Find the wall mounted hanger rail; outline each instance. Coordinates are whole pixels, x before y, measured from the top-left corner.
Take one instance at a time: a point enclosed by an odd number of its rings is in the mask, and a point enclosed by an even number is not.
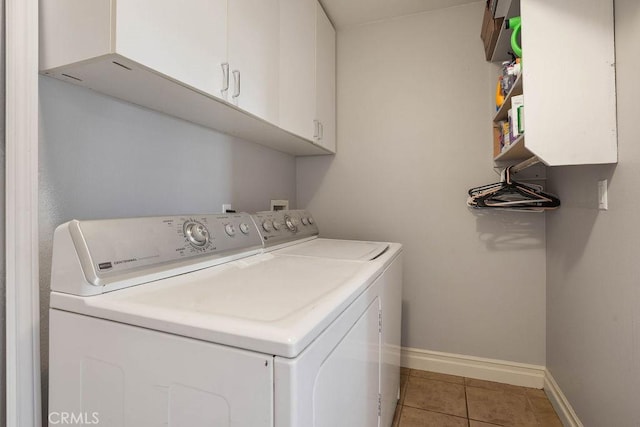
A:
[[[495,183],[472,188],[468,192],[467,206],[474,208],[483,208],[537,212],[541,212],[558,208],[560,205],[560,201],[555,195],[544,192],[542,186],[530,184],[526,184],[512,180],[512,175],[541,162],[537,156],[533,156],[517,164],[506,167],[502,173],[500,182]]]

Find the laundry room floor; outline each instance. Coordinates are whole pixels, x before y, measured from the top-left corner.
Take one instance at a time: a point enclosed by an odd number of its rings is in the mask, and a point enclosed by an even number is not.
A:
[[[401,368],[401,394],[394,418],[393,427],[483,427],[502,426],[535,427],[562,427],[562,424],[543,390],[516,386],[413,369]]]

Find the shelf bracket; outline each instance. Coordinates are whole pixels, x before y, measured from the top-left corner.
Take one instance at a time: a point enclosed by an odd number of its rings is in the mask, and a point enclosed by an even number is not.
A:
[[[511,173],[515,174],[536,164],[541,163],[541,160],[537,157],[539,156],[533,156],[511,167]]]

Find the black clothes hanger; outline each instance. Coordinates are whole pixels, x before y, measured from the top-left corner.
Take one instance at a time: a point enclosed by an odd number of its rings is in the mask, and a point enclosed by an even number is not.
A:
[[[560,206],[560,201],[555,195],[542,191],[541,187],[517,182],[511,179],[511,167],[507,167],[504,172],[504,178],[500,182],[483,186],[473,188],[469,190],[469,197],[467,201],[468,206],[476,208],[494,208],[527,211],[541,211],[555,209]]]

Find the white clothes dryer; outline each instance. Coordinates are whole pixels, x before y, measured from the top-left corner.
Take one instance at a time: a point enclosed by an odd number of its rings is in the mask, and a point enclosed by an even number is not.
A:
[[[313,258],[329,260],[342,260],[378,264],[391,252],[393,261],[386,268],[386,274],[392,278],[380,289],[380,342],[379,409],[381,426],[391,426],[400,391],[400,363],[401,341],[402,258],[399,245],[391,243],[320,238],[317,224],[310,212],[303,210],[260,211],[252,216],[262,236],[266,252],[279,256],[291,256],[300,259]]]
[[[384,289],[398,278],[401,247],[395,244],[373,262],[280,255],[263,251],[262,239],[248,214],[229,214],[86,221],[72,221],[57,228],[54,238],[50,324],[49,406],[51,413],[76,415],[111,426],[229,426],[244,427],[381,426],[380,368],[382,361],[380,322]]]

